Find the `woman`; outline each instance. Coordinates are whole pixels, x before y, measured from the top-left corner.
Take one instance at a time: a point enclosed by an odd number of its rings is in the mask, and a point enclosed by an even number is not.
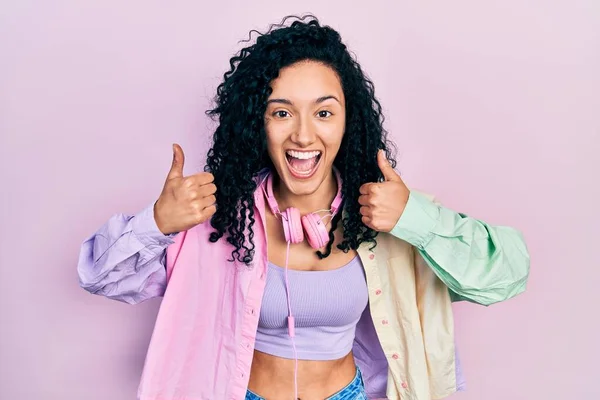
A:
[[[273,27],[230,60],[231,67],[217,91],[216,107],[208,113],[219,119],[204,173],[183,177],[184,153],[174,144],[173,163],[159,199],[135,216],[116,215],[82,245],[78,270],[82,287],[91,292],[129,303],[138,303],[153,297],[164,296],[147,356],[138,396],[141,400],[258,399],[356,399],[377,398],[426,400],[445,397],[460,389],[462,380],[455,353],[451,301],[464,300],[487,305],[510,298],[524,291],[529,269],[528,252],[520,234],[512,228],[493,226],[441,206],[429,196],[409,190],[394,169],[393,151],[382,125],[383,117],[373,87],[334,30],[309,17]]]

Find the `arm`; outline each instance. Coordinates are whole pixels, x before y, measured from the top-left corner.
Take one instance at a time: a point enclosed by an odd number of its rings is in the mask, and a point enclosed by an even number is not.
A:
[[[79,277],[80,286],[88,292],[131,304],[139,303],[151,298],[162,296],[167,285],[165,265],[166,248],[174,242],[173,238],[175,234],[165,235],[159,230],[154,219],[154,203],[134,216],[128,216],[121,214],[114,215],[95,233],[85,240],[81,247],[77,269]]]
[[[425,195],[411,191],[405,208],[400,218],[390,233],[395,236],[410,243],[417,249],[417,257],[422,257],[435,273],[448,287],[453,301],[466,300],[484,305],[488,305],[508,299],[522,293],[525,289],[529,273],[530,263],[529,254],[521,233],[511,227],[499,226],[492,226],[484,222],[446,208]]]

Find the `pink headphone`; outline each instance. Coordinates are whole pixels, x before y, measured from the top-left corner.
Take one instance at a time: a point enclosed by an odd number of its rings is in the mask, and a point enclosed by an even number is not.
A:
[[[340,174],[336,168],[333,168],[337,182],[337,193],[332,203],[330,210],[319,210],[303,216],[301,216],[297,208],[291,207],[281,212],[279,208],[273,193],[273,185],[271,172],[266,178],[266,194],[267,202],[273,214],[277,216],[281,215],[286,242],[295,244],[300,243],[304,240],[305,235],[310,246],[315,249],[319,249],[325,246],[329,241],[329,233],[323,219],[327,217],[333,218],[337,213],[342,201],[341,189],[342,187],[342,180]],[[330,213],[322,217],[317,213],[327,211]]]

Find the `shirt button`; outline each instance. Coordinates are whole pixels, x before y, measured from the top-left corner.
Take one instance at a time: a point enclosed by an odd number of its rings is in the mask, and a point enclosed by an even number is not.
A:
[[[369,255],[369,259],[373,260],[375,258],[375,254],[372,253]]]
[[[408,384],[406,382],[402,382],[401,386],[405,389],[408,388]]]
[[[383,292],[379,289],[377,289],[375,292],[376,295],[379,295]]]
[[[382,324],[385,325],[389,324],[388,323],[388,320],[384,319],[383,321],[382,319]]]
[[[396,353],[395,352],[392,356],[392,358],[396,360],[399,359],[399,355]]]

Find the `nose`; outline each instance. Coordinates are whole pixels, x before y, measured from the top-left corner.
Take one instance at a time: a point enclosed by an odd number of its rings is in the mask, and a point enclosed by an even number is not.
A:
[[[296,144],[300,147],[308,147],[316,141],[316,133],[315,126],[311,122],[310,118],[303,117],[299,119],[296,129],[291,138],[292,142]]]

